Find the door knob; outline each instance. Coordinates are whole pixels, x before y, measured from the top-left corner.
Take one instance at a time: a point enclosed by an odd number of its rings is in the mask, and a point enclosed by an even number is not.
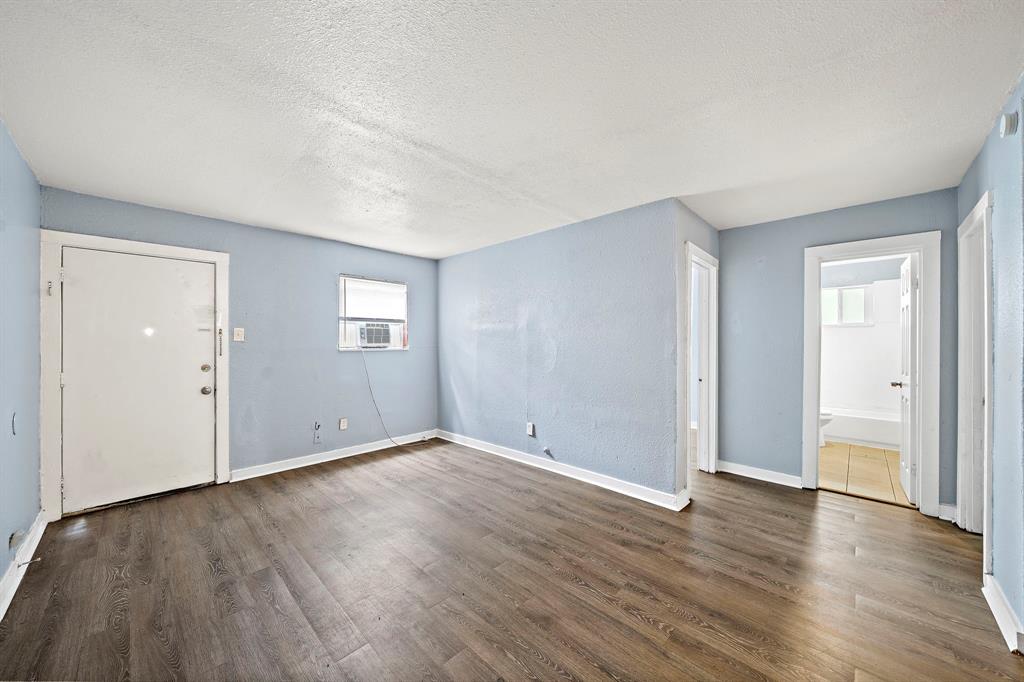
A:
[[[203,386],[201,389],[201,393],[204,395],[208,395],[212,393],[213,391],[212,387],[210,386]]]
[[[891,383],[890,381],[890,386],[896,388],[901,388],[904,386],[903,382],[899,381],[892,381]]]

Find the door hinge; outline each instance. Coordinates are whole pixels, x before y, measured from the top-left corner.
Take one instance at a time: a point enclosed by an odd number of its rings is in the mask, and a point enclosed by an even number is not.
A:
[[[64,281],[64,268],[62,267],[60,268],[59,269],[59,280],[62,284]]]
[[[65,387],[64,374],[61,370],[60,375],[60,388],[62,389]]]
[[[64,477],[62,474],[60,481],[60,489],[61,499],[64,500],[65,498],[65,490]]]

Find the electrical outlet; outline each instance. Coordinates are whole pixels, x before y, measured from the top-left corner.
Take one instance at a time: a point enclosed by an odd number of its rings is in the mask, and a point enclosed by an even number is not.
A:
[[[527,435],[531,437],[536,437],[536,430],[534,422],[527,422],[526,427]]]
[[[313,425],[313,444],[318,444],[322,443],[321,438],[320,430],[321,426],[316,420]]]
[[[340,418],[338,424],[338,428],[343,431],[348,429],[348,419],[346,418]]]
[[[233,328],[233,341],[238,342],[245,342],[245,328]]]

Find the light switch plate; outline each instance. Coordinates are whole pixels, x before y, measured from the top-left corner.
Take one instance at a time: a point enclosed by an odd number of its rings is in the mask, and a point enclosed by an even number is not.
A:
[[[238,342],[245,342],[245,332],[244,328],[233,328],[233,341]]]
[[[527,422],[527,435],[532,437],[536,437],[536,431],[534,422]]]
[[[347,430],[348,426],[348,419],[346,418],[340,418],[338,424],[339,431],[340,430]]]

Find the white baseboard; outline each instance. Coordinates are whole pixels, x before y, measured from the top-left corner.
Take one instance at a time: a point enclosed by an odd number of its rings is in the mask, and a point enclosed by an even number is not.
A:
[[[1011,607],[1000,585],[993,575],[985,575],[982,591],[1004,639],[1010,651],[1024,653],[1024,626]]]
[[[938,519],[955,522],[957,510],[957,506],[954,504],[950,504],[940,503],[938,507]]]
[[[673,494],[657,490],[571,465],[566,464],[443,430],[438,430],[437,436],[445,440],[565,476],[678,512],[690,503],[688,490]]]
[[[717,465],[717,471],[720,472],[730,473],[745,477],[764,481],[795,488],[802,488],[801,476],[791,475],[726,461],[718,460]]]
[[[47,524],[42,511],[40,511],[18,549],[12,562],[7,568],[3,576],[0,580],[0,620],[2,620],[28,567],[25,563],[31,560],[40,541]]]
[[[386,439],[377,441],[279,461],[233,470],[231,476],[232,482],[253,478],[330,461],[354,456],[388,448],[394,446],[391,440]],[[394,441],[402,445],[433,438],[437,436],[437,429],[395,437]]]

